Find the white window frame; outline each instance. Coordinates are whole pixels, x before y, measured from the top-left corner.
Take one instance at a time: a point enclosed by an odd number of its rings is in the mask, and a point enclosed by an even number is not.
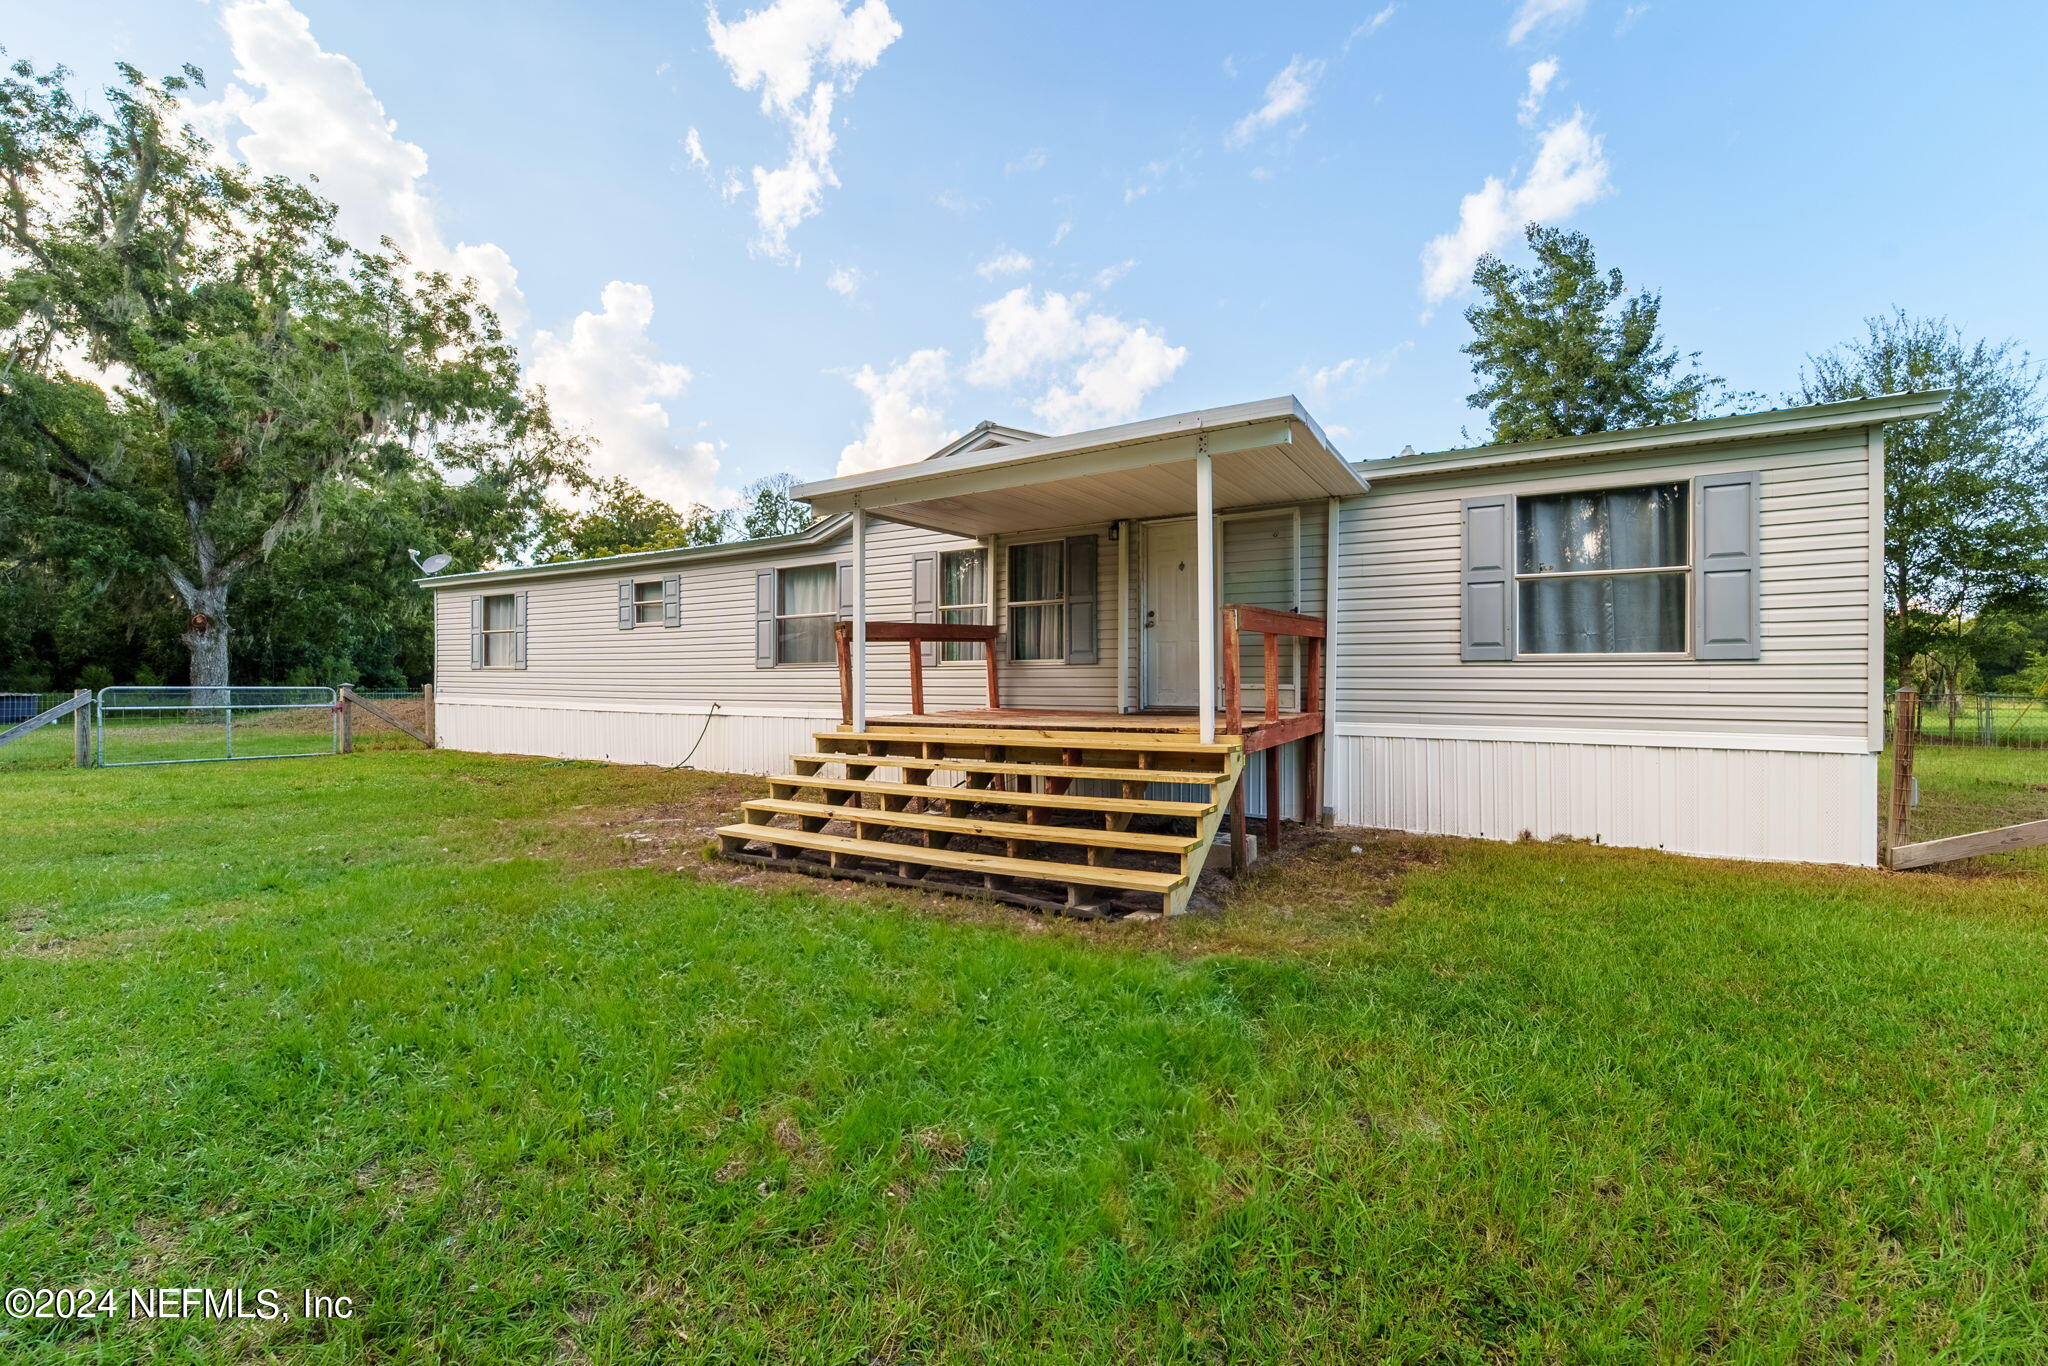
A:
[[[482,641],[481,669],[501,669],[514,670],[518,668],[518,593],[481,594],[481,626],[479,631]],[[512,625],[501,628],[491,628],[491,603],[501,599],[510,604]],[[506,658],[501,662],[491,661],[493,637],[502,637]]]
[[[1617,660],[1684,660],[1693,657],[1693,552],[1695,511],[1690,481],[1683,479],[1635,480],[1520,493],[1513,496],[1512,544],[1514,656],[1509,663],[1525,659],[1546,662],[1597,662]],[[1601,494],[1668,485],[1679,487],[1684,495],[1684,523],[1680,538],[1685,553],[1680,564],[1634,568],[1522,572],[1521,567],[1522,506],[1525,500]],[[1678,574],[1683,583],[1682,615],[1683,647],[1675,651],[1613,651],[1539,652],[1522,650],[1521,584],[1526,581]]]
[[[987,625],[991,614],[994,582],[990,547],[983,545],[940,552],[937,568],[937,583],[934,590],[934,609],[938,623],[946,623],[950,612],[979,612],[979,618],[970,624]],[[952,556],[980,556],[982,560],[982,598],[975,602],[951,603],[944,600],[947,582],[946,562]],[[939,643],[938,664],[978,664],[982,662],[982,652],[988,647],[979,642],[943,641]]]
[[[1006,641],[1005,662],[1027,666],[1066,664],[1067,616],[1070,605],[1070,580],[1066,538],[1052,538],[1012,542],[1004,547],[1004,574],[1003,635]],[[1059,552],[1061,571],[1061,597],[1054,599],[1019,599],[1014,596],[1010,557],[1015,551],[1041,545],[1054,545]],[[1018,636],[1012,615],[1017,608],[1056,606],[1061,610],[1057,652],[1053,656],[1025,659],[1017,657]]]
[[[828,648],[826,658],[819,660],[788,660],[783,657],[783,638],[781,625],[783,621],[821,617],[836,623],[839,619],[839,567],[836,559],[775,567],[774,597],[775,667],[806,668],[837,667],[834,652]],[[793,571],[822,569],[829,570],[832,586],[832,609],[821,613],[784,613],[781,608],[783,598],[781,587],[784,575]]]
[[[666,577],[649,580],[634,580],[634,627],[652,626],[659,627],[664,625],[668,583]],[[653,598],[644,597],[644,590],[650,586],[657,590]],[[648,615],[648,608],[652,608],[652,617]]]

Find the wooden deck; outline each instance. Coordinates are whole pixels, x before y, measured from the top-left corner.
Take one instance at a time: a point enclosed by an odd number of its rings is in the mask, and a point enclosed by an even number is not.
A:
[[[868,728],[967,729],[1127,732],[1191,737],[1199,733],[1200,723],[1196,713],[1158,711],[1120,714],[1103,712],[1003,707],[944,710],[912,714],[870,715]],[[1244,751],[1251,754],[1322,731],[1322,716],[1317,712],[1282,712],[1273,720],[1252,716],[1244,718]],[[1219,717],[1218,740],[1228,740]]]

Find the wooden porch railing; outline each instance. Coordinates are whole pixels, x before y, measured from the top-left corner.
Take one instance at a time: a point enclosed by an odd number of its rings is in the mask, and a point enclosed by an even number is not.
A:
[[[1263,634],[1264,720],[1269,724],[1279,721],[1279,653],[1281,636],[1299,637],[1305,642],[1297,710],[1306,714],[1320,714],[1322,657],[1327,630],[1324,619],[1249,605],[1227,605],[1222,612],[1222,651],[1227,733],[1243,734],[1242,675],[1240,640],[1243,633]]]
[[[1281,836],[1279,746],[1293,740],[1302,740],[1302,825],[1313,825],[1320,817],[1322,750],[1322,670],[1327,627],[1323,618],[1236,603],[1222,609],[1222,654],[1227,734],[1244,734],[1240,637],[1246,633],[1263,634],[1264,724],[1257,738],[1264,760],[1267,851],[1278,851]],[[1304,641],[1297,697],[1299,715],[1282,725],[1280,719],[1280,639],[1288,635]],[[1241,783],[1233,798],[1231,814],[1233,871],[1242,872],[1245,846],[1245,798]]]
[[[995,645],[1000,629],[994,625],[876,621],[868,621],[866,631],[867,642],[902,641],[909,645],[911,715],[924,715],[923,656],[922,645],[927,642],[974,642],[983,644],[986,670],[987,706],[992,710],[1000,707],[997,659]],[[834,630],[843,724],[853,723],[852,622],[836,622]]]

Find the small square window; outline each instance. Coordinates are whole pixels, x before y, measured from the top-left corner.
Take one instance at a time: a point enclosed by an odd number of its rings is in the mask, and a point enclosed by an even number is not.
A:
[[[634,618],[636,625],[662,625],[664,620],[665,586],[662,580],[636,581],[634,588]]]
[[[837,566],[828,563],[780,569],[777,573],[776,594],[776,661],[785,664],[816,664],[832,662],[834,657],[833,630],[838,608]]]

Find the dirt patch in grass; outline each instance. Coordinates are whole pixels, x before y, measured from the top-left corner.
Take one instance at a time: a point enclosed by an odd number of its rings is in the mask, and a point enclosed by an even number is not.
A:
[[[749,776],[679,771],[668,799],[635,807],[580,807],[562,811],[556,825],[585,858],[606,864],[666,871],[700,880],[776,893],[810,894],[863,904],[901,906],[950,919],[1010,926],[1033,934],[1053,929],[1082,936],[1194,952],[1286,952],[1373,927],[1375,911],[1396,901],[1408,876],[1444,861],[1443,842],[1381,831],[1288,829],[1279,854],[1260,861],[1240,884],[1219,872],[1206,873],[1200,881],[1193,914],[1167,921],[1131,918],[1081,922],[985,898],[878,886],[857,881],[812,877],[718,858],[714,831],[740,819],[742,803],[764,794],[762,782]]]

